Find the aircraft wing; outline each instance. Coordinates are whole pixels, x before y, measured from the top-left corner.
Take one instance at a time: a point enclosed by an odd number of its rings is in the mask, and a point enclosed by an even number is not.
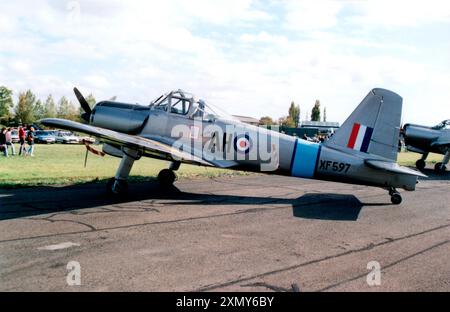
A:
[[[214,166],[214,164],[198,157],[172,147],[172,146],[150,139],[134,135],[130,135],[106,129],[80,123],[64,119],[52,118],[48,118],[40,121],[43,125],[84,133],[96,137],[100,141],[133,148],[144,149],[150,152],[166,155],[168,159],[208,166]]]

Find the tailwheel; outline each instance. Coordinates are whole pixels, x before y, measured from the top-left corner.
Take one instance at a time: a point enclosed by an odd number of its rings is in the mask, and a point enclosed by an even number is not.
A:
[[[390,188],[389,191],[389,195],[391,196],[391,200],[392,204],[397,205],[399,205],[402,201],[402,197],[398,191],[394,188]]]
[[[162,169],[158,175],[158,180],[161,185],[166,186],[171,186],[177,180],[177,176],[173,170],[167,169]]]
[[[436,162],[434,169],[436,173],[441,174],[439,173],[444,173],[446,169],[446,166],[444,165],[440,162],[438,162],[437,164]]]
[[[426,164],[424,160],[422,159],[420,159],[416,161],[416,168],[420,170],[423,170],[424,169]]]
[[[117,195],[121,196],[122,195],[126,195],[128,192],[128,182],[125,180],[120,180],[113,178],[112,178],[107,182],[106,189],[107,187],[107,192],[112,195]]]
[[[391,200],[392,204],[397,205],[398,205],[402,202],[402,198],[400,194],[398,193],[393,193],[395,194],[391,195]]]

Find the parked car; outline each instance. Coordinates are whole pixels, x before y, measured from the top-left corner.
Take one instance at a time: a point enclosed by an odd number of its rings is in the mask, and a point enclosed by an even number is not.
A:
[[[45,131],[40,130],[42,131],[36,131],[35,134],[35,140],[34,138],[35,143],[53,144],[54,143],[56,142],[56,139],[53,132],[51,131]]]
[[[19,140],[18,131],[16,130],[12,130],[11,133],[11,139],[12,143],[17,143],[21,140]]]
[[[67,131],[57,131],[56,134],[56,141],[57,143],[70,144],[77,144],[81,142],[81,141],[80,137],[75,135],[73,132]]]

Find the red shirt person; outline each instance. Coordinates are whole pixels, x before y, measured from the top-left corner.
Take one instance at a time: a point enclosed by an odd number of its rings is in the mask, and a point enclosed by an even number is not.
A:
[[[19,137],[20,144],[19,155],[22,155],[22,151],[25,156],[26,151],[25,146],[26,133],[23,127],[19,127],[18,135]]]

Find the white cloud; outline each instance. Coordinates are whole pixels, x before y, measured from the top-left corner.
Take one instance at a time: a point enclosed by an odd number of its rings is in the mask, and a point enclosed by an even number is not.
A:
[[[0,13],[0,33],[7,32],[11,32],[15,29],[16,25],[14,19],[10,17]]]
[[[27,61],[21,60],[15,60],[8,65],[9,69],[16,73],[17,74],[24,75],[29,74],[31,70],[31,66],[30,65]]]
[[[191,0],[189,1],[183,1],[177,2],[177,6],[182,13],[188,18],[198,18],[209,23],[216,24],[220,24],[232,22],[240,20],[243,21],[248,21],[269,20],[271,19],[270,15],[263,11],[251,8],[252,0],[231,0],[221,1],[199,0]]]
[[[436,22],[450,22],[450,2],[446,0],[413,1],[409,0],[398,0],[394,1],[384,0],[378,0],[376,1],[357,1],[351,2],[351,6],[358,11],[358,15],[352,18],[353,22],[360,25],[375,25],[387,27],[398,26],[416,26],[422,24]]]
[[[92,74],[85,77],[84,81],[94,88],[100,89],[104,89],[111,85],[110,84],[108,81],[108,79],[101,75],[97,74]]]
[[[307,31],[325,29],[335,26],[337,23],[337,16],[344,4],[343,2],[330,0],[318,0],[314,1],[304,0],[292,0],[287,2],[286,7],[286,20],[285,27],[294,30],[303,31]]]
[[[253,34],[248,34],[246,33],[241,35],[240,38],[241,41],[247,43],[264,43],[278,45],[286,45],[290,42],[289,41],[285,36],[279,36],[271,35],[264,31],[262,31],[255,35]]]

